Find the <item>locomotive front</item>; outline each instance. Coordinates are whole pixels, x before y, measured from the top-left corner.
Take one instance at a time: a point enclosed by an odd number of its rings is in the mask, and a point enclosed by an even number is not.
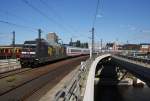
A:
[[[37,39],[33,41],[25,41],[22,49],[20,60],[22,67],[29,66],[33,67],[34,65],[34,67],[40,64],[42,64],[52,61],[62,58],[64,58],[66,56],[65,52],[65,48],[64,46],[57,43],[53,44],[55,43],[51,44],[46,41],[47,40],[41,39]]]
[[[23,46],[20,58],[21,64],[23,66],[33,64],[35,60],[36,56],[36,51],[37,45],[36,41],[25,41]]]

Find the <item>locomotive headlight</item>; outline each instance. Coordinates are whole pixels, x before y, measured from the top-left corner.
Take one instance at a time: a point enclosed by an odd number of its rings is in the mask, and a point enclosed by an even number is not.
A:
[[[21,52],[21,54],[27,54],[27,52]]]
[[[29,54],[35,54],[35,52],[29,52]]]

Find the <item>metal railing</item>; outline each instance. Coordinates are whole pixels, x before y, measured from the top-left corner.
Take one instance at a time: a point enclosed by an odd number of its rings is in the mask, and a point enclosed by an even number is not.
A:
[[[140,62],[148,64],[150,64],[150,59],[146,58],[142,58],[133,56],[119,55],[117,55],[117,56],[128,59]]]
[[[92,59],[90,59],[85,62],[81,62],[80,68],[77,70],[73,76],[73,77],[70,82],[63,87],[62,90],[60,90],[55,96],[55,100],[53,101],[81,101],[83,98],[83,94],[85,90],[86,81],[89,69]]]
[[[5,60],[0,60],[0,73],[8,71],[19,68],[21,68],[21,66],[19,61],[15,59],[3,59]]]

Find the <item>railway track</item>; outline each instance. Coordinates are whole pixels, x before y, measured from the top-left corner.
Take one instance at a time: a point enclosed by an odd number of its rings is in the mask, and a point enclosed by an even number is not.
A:
[[[33,69],[33,67],[30,67],[30,68],[24,67],[24,68],[18,68],[18,69],[15,69],[10,71],[2,72],[2,73],[0,73],[0,79],[5,78],[5,77],[11,76],[16,74],[23,73],[23,72],[26,72],[29,71]],[[67,59],[75,58],[80,56],[74,56],[74,57],[71,56],[65,57],[59,59],[55,59],[55,60],[49,62],[51,64],[51,63],[55,63],[63,60],[66,60]],[[39,66],[36,67],[40,67],[46,65],[46,64],[39,64]],[[47,63],[48,64],[48,63]]]
[[[82,56],[80,57],[72,58],[67,60],[56,62],[58,63],[55,63],[31,70],[24,72],[20,73],[10,76],[0,79],[0,100],[6,101],[7,100],[23,100],[27,98],[33,94],[35,92],[41,88],[48,83],[51,82],[51,87],[53,87],[57,83],[66,75],[72,70],[75,69],[76,66],[80,64],[80,62],[85,60],[89,57],[87,56]]]
[[[31,70],[31,68],[21,68],[17,69],[10,71],[2,73],[0,73],[0,79],[11,76],[17,74]]]

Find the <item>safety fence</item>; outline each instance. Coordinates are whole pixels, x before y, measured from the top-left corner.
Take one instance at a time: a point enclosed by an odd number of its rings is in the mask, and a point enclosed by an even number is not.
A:
[[[19,68],[21,68],[20,62],[16,59],[3,59],[5,60],[0,60],[0,73],[1,73],[13,70]]]
[[[117,55],[117,56],[128,59],[140,62],[148,64],[150,64],[150,59],[148,58],[142,58],[134,56],[121,55]]]
[[[73,77],[70,82],[63,87],[55,96],[55,101],[81,101],[83,98],[86,85],[87,76],[89,72],[89,69],[94,58],[93,56],[93,58],[88,60],[84,62],[81,62],[80,68],[76,71]]]

